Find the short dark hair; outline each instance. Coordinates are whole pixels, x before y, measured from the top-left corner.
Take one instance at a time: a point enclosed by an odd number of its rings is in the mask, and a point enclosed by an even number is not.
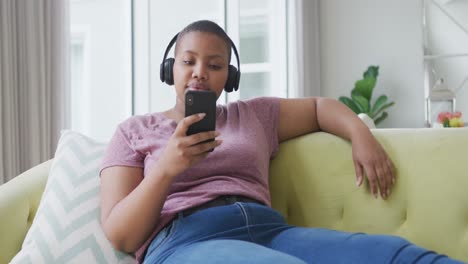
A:
[[[176,43],[175,49],[177,52],[177,43],[178,43],[180,39],[182,39],[185,34],[193,32],[202,32],[211,33],[219,37],[225,42],[228,53],[228,62],[230,61],[231,57],[231,40],[224,30],[224,29],[214,22],[209,20],[200,20],[192,23],[186,26],[183,30],[179,32]]]

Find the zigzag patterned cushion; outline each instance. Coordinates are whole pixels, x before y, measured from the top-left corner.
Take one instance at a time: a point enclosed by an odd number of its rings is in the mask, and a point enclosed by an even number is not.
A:
[[[99,194],[100,188],[99,167],[106,145],[95,141],[79,133],[68,130],[64,130],[61,135],[44,192],[34,220],[25,239],[21,250],[10,263],[39,263],[50,264],[55,263],[59,264],[70,263],[123,263],[135,263],[135,259],[130,255],[114,250],[104,234],[100,226],[100,203]]]

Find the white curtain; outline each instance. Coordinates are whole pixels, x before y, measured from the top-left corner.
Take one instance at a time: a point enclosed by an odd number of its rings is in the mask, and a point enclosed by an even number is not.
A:
[[[290,91],[289,97],[320,96],[320,47],[319,4],[319,0],[290,0],[288,3],[288,41],[289,45],[288,52],[288,76]]]
[[[29,168],[49,159],[53,156],[58,139],[60,129],[69,126],[66,122],[68,114],[67,105],[69,79],[68,60],[68,31],[68,0],[0,0],[0,150],[0,183],[6,182]]]

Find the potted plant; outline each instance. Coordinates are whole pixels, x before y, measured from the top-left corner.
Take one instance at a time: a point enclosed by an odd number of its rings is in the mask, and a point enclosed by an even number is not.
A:
[[[379,66],[374,66],[370,65],[363,75],[363,79],[356,81],[354,88],[351,92],[351,98],[344,96],[339,97],[339,101],[340,101],[346,105],[354,112],[359,115],[360,114],[365,114],[372,119],[376,126],[385,119],[389,114],[384,110],[394,105],[394,102],[388,102],[388,97],[385,95],[380,95],[372,105],[371,101],[373,92],[376,84],[379,71]]]

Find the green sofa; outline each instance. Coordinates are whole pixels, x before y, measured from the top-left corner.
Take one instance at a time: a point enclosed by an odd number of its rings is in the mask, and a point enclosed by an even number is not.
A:
[[[277,209],[293,224],[304,226],[324,227],[341,230],[391,234],[402,236],[419,245],[467,262],[468,258],[468,194],[466,190],[468,186],[468,128],[445,128],[443,129],[381,129],[373,130],[374,134],[388,152],[397,168],[397,181],[389,200],[376,199],[371,195],[367,184],[359,188],[355,184],[355,175],[349,142],[326,133],[316,133],[297,138],[281,144],[280,152],[271,165],[270,180],[273,207]],[[32,168],[0,187],[0,263],[7,263],[20,249],[24,237],[34,218],[47,178],[51,162],[49,161]]]

